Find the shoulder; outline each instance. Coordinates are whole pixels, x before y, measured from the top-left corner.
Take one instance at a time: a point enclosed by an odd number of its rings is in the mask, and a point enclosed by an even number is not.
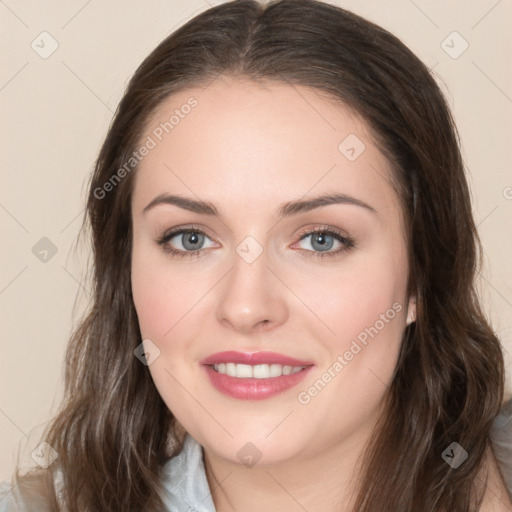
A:
[[[47,478],[47,473],[43,470],[36,470],[26,475],[20,476],[15,482],[7,482],[5,481],[0,483],[0,512],[51,512],[52,508],[51,503],[48,497]]]
[[[512,495],[512,398],[502,406],[502,408],[498,416],[496,417],[491,430],[491,439],[495,456],[506,485]]]
[[[0,512],[17,512],[18,509],[15,502],[12,487],[10,483],[3,481],[5,482],[0,482]]]
[[[510,512],[512,509],[512,502],[500,472],[492,450],[489,446],[486,455],[483,470],[478,477],[481,485],[485,484],[485,491],[483,500],[480,508],[480,512]]]
[[[483,483],[485,480],[485,472],[488,476],[486,489],[483,502],[481,508],[481,512],[508,512],[512,511],[512,503],[511,499],[512,493],[512,400],[509,400],[504,406],[494,422],[491,432],[491,439],[492,443],[487,450],[481,478]]]

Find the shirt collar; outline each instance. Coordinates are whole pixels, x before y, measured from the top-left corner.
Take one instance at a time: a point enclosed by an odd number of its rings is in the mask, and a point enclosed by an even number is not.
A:
[[[179,454],[171,458],[163,467],[164,481],[164,486],[166,493],[164,500],[167,509],[171,512],[215,512],[215,507],[211,495],[206,475],[203,458],[203,448],[188,432],[185,437],[183,447]]]

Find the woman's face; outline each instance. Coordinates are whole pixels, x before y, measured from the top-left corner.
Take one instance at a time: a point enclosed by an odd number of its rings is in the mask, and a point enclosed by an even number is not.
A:
[[[408,266],[399,200],[390,184],[391,166],[372,142],[367,125],[348,109],[308,88],[275,83],[268,85],[222,77],[203,89],[193,87],[169,97],[152,118],[142,139],[132,204],[133,226],[132,289],[150,372],[159,394],[180,422],[211,454],[236,463],[276,463],[307,458],[341,443],[356,443],[372,426],[394,371],[407,315],[415,306],[406,294]],[[322,196],[336,196],[337,202],[317,200]]]

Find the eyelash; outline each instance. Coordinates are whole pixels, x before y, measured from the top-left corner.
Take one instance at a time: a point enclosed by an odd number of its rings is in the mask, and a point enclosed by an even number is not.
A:
[[[305,250],[305,256],[309,258],[321,258],[337,256],[352,249],[356,246],[354,239],[352,237],[342,234],[338,229],[325,227],[316,228],[304,231],[299,234],[299,241],[301,241],[308,236],[320,233],[326,235],[331,236],[343,245],[341,247],[333,251],[321,251]]]
[[[319,233],[331,236],[343,244],[342,247],[334,251],[316,251],[301,249],[307,253],[305,257],[312,258],[322,258],[335,256],[352,249],[356,246],[354,239],[349,236],[344,235],[339,231],[333,228],[323,227],[305,231],[300,234],[299,242],[308,236]],[[203,249],[191,251],[184,251],[173,248],[167,244],[173,238],[178,235],[195,233],[207,235],[203,230],[198,227],[192,226],[188,228],[179,228],[166,233],[157,240],[157,244],[166,252],[174,256],[195,258],[199,257]]]

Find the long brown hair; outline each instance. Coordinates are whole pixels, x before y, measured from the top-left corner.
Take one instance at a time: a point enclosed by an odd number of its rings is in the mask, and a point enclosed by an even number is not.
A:
[[[135,168],[105,192],[105,184],[130,158],[140,142],[145,124],[164,99],[176,91],[209,83],[222,73],[254,80],[266,80],[312,87],[356,110],[369,125],[379,148],[393,164],[394,180],[403,207],[410,264],[409,292],[417,295],[417,319],[405,331],[394,378],[386,397],[386,411],[365,453],[361,487],[355,508],[359,512],[442,512],[478,510],[482,495],[474,490],[492,425],[503,398],[504,368],[500,343],[484,317],[475,289],[475,276],[481,261],[481,248],[472,214],[470,197],[454,123],[445,101],[428,68],[403,44],[387,31],[343,9],[314,0],[278,0],[263,5],[254,0],[236,0],[208,9],[171,34],[144,60],[129,83],[99,155],[91,181],[85,222],[92,232],[94,267],[94,302],[89,313],[73,335],[66,356],[66,393],[62,408],[50,426],[45,439],[60,455],[47,471],[50,476],[59,468],[63,476],[63,499],[69,511],[161,511],[161,465],[180,449],[182,439],[177,435],[172,416],[156,390],[147,368],[132,353],[142,341],[131,293],[130,274],[132,239],[130,204]],[[442,459],[442,452],[455,441],[469,453],[466,461],[455,470]],[[53,510],[59,510],[53,495]]]

